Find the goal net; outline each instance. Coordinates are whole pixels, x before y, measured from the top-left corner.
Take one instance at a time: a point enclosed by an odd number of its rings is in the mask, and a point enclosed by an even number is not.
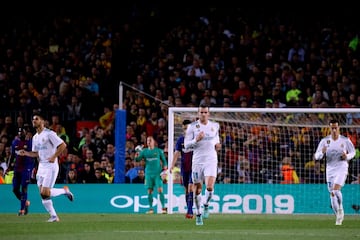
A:
[[[330,119],[338,119],[341,126],[341,133],[351,139],[357,149],[360,144],[360,109],[354,108],[347,109],[341,108],[234,108],[215,108],[210,108],[211,119],[220,123],[220,133],[222,149],[218,156],[218,175],[215,188],[215,194],[226,194],[219,192],[224,188],[240,193],[244,192],[244,186],[251,185],[258,195],[265,192],[286,190],[287,195],[295,196],[302,193],[307,194],[309,186],[326,192],[325,196],[319,196],[319,200],[313,205],[325,205],[329,208],[325,182],[325,162],[317,162],[313,161],[313,155],[321,138],[329,134],[328,125]],[[169,107],[168,135],[168,159],[170,167],[173,157],[173,152],[169,149],[174,149],[177,139],[183,132],[181,124],[184,119],[195,120],[197,117],[197,108],[189,108]],[[173,176],[169,173],[167,190],[169,213],[176,212],[183,212],[184,199],[176,196],[174,187],[180,183],[173,183]],[[356,180],[359,172],[358,159],[358,154],[350,163],[349,173],[347,183]],[[355,196],[359,199],[358,192],[352,196],[347,196],[343,199]],[[355,198],[347,200],[355,202],[350,204],[357,204]],[[259,212],[266,212],[271,211],[266,209]],[[245,212],[244,207],[239,212]],[[252,212],[250,206],[247,212]],[[293,214],[296,210],[289,210]],[[243,196],[241,200],[245,204]],[[309,201],[315,201],[311,197]]]

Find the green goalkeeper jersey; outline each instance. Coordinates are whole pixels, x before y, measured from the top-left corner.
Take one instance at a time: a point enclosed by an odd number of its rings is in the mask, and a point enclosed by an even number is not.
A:
[[[148,175],[159,175],[164,167],[167,167],[167,161],[164,153],[162,149],[156,147],[153,149],[146,148],[140,152],[138,157],[135,158],[135,161],[140,161],[145,158],[145,174]]]

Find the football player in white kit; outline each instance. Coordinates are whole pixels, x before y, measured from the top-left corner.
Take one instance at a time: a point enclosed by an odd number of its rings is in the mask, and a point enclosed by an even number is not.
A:
[[[201,104],[198,109],[198,120],[190,124],[186,131],[184,142],[185,149],[193,149],[192,166],[192,176],[194,187],[194,199],[196,210],[196,225],[203,225],[203,217],[208,219],[209,213],[209,204],[214,192],[214,186],[217,176],[218,152],[221,148],[219,133],[220,130],[219,123],[209,120],[210,114],[209,106],[205,104]],[[204,181],[206,186],[205,193],[204,210],[203,215],[201,209],[201,196],[202,188]]]
[[[340,129],[338,120],[334,119],[330,121],[329,126],[331,133],[330,135],[323,138],[320,142],[317,148],[314,156],[315,160],[320,160],[325,159],[326,163],[326,179],[327,185],[330,195],[331,205],[334,212],[336,216],[336,225],[342,225],[344,217],[343,202],[343,198],[341,190],[342,186],[344,186],[348,173],[349,161],[354,158],[355,154],[355,149],[353,144],[349,138],[344,136],[340,134]]]
[[[58,156],[66,149],[67,145],[55,132],[49,129],[44,126],[44,116],[40,113],[34,113],[32,119],[32,123],[36,131],[32,139],[32,151],[20,150],[19,154],[25,156],[38,158],[39,163],[36,178],[42,200],[42,203],[44,207],[50,215],[48,222],[58,222],[59,219],[53,205],[51,197],[55,197],[60,195],[64,195],[71,201],[73,201],[73,195],[67,186],[63,188],[54,188],[55,183],[59,172]]]

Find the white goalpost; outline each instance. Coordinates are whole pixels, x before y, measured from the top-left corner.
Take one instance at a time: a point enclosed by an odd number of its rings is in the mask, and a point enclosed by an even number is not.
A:
[[[211,206],[213,213],[332,213],[327,202],[329,200],[325,183],[325,162],[318,163],[313,162],[313,155],[320,139],[329,134],[327,127],[330,119],[337,118],[341,126],[341,134],[348,136],[353,142],[356,148],[359,149],[360,143],[360,108],[224,108],[210,107],[211,120],[219,122],[221,129],[220,133],[222,149],[219,153],[219,165],[217,182],[215,188],[215,195]],[[184,119],[196,120],[198,107],[169,107],[168,114],[168,165],[171,167],[176,140],[183,132],[181,124]],[[167,201],[168,213],[184,213],[186,209],[183,187],[178,183],[173,184],[173,176],[169,172],[167,188]],[[350,213],[352,204],[359,204],[360,195],[359,191],[353,191],[355,186],[351,182],[358,176],[359,170],[358,154],[350,163],[347,184],[344,188],[345,212]],[[286,165],[292,166],[296,173],[291,182],[286,181],[287,170]]]

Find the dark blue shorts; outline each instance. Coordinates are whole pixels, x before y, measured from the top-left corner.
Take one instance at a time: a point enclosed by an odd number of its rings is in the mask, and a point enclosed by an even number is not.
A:
[[[19,172],[15,171],[14,173],[13,180],[13,187],[16,188],[22,186],[22,187],[26,187],[31,181],[31,176],[32,170],[26,170]]]

